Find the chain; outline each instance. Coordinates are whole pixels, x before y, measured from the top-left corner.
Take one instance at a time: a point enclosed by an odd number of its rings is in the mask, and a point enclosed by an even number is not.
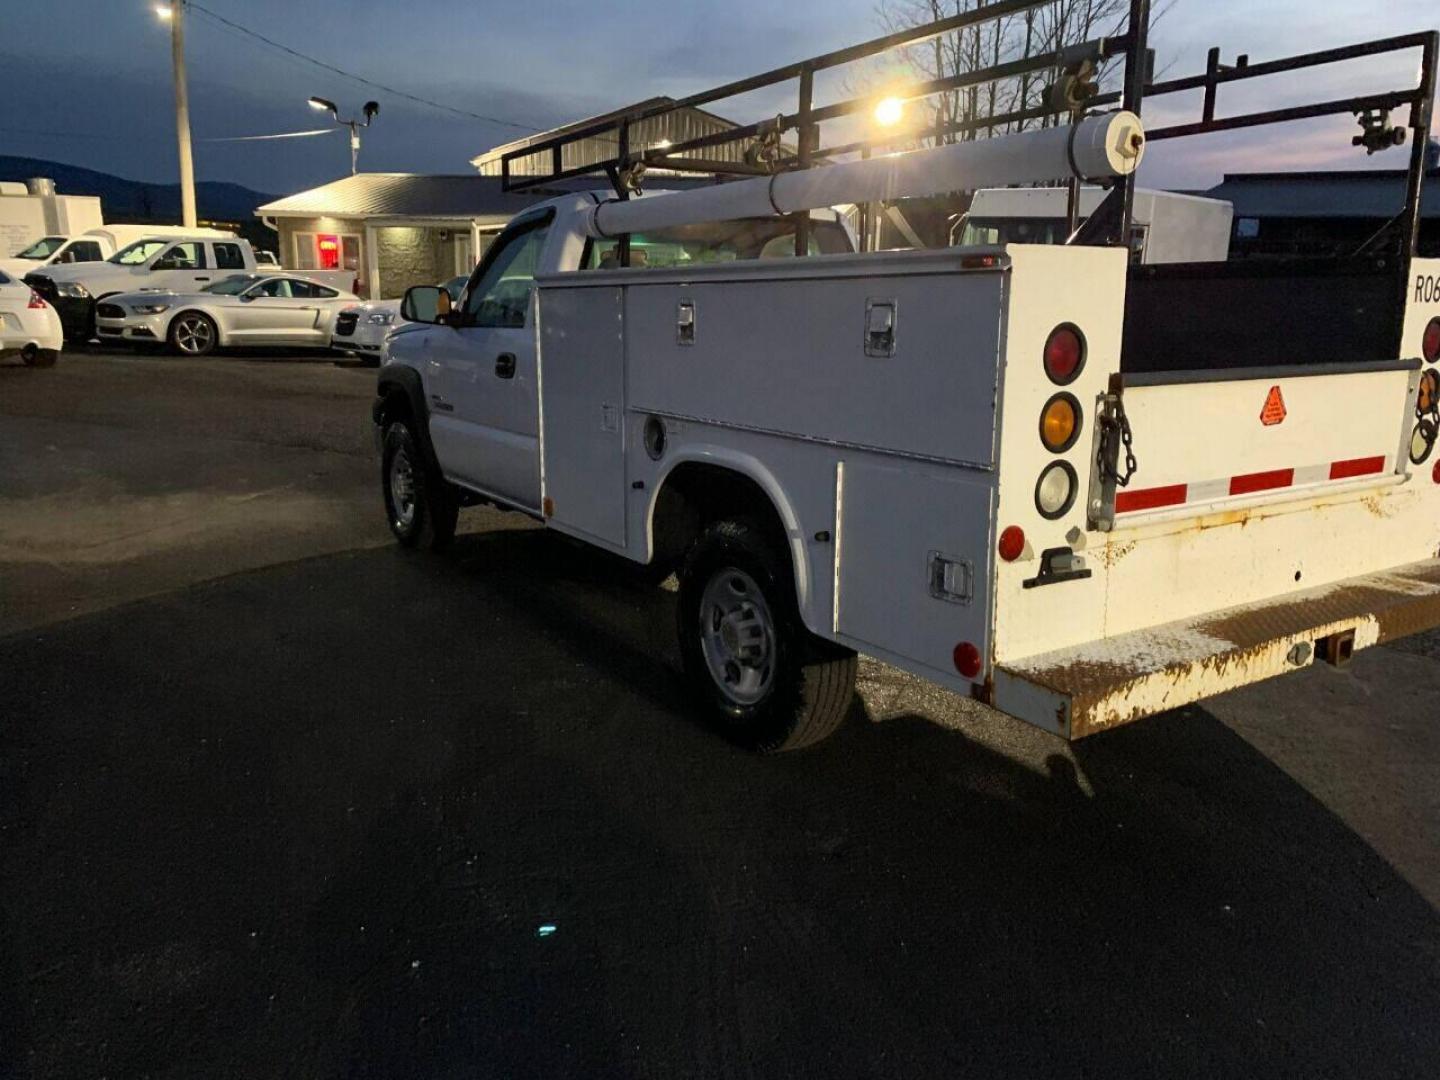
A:
[[[1111,398],[1114,410],[1102,416],[1100,442],[1097,454],[1097,465],[1102,478],[1112,480],[1120,487],[1126,487],[1137,471],[1138,465],[1133,449],[1133,433],[1120,396],[1116,395]],[[1125,452],[1125,466],[1123,475],[1111,462],[1119,458],[1118,449],[1112,443],[1117,430]]]

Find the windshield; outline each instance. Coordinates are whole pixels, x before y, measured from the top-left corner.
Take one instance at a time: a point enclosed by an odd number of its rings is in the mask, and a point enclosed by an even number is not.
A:
[[[452,304],[458,304],[461,295],[468,280],[468,276],[457,276],[444,283],[442,287],[449,294]]]
[[[40,260],[46,259],[60,249],[65,243],[67,238],[62,236],[53,236],[43,238],[16,254],[17,258]]]
[[[234,295],[240,293],[249,286],[260,279],[258,275],[236,275],[224,278],[204,287],[199,291],[206,293],[229,295]]]
[[[167,245],[169,241],[157,239],[148,239],[135,242],[122,249],[109,259],[108,262],[121,265],[140,265],[148,262],[150,258]]]
[[[982,245],[1000,245],[1013,243],[1036,244],[1062,244],[1068,236],[1066,220],[1059,218],[1021,217],[1002,218],[968,218],[959,242],[961,246]]]

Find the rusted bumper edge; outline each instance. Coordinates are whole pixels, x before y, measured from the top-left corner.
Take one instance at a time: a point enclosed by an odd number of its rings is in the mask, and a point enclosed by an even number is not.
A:
[[[1352,651],[1380,644],[1440,625],[1440,558],[1287,595],[1279,599],[1238,607],[1002,664],[996,668],[992,702],[1001,710],[1067,738],[1075,740],[1316,663],[1319,659],[1342,660]]]

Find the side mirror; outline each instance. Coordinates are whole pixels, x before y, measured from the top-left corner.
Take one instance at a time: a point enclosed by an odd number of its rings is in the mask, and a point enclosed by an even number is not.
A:
[[[401,306],[401,317],[408,321],[437,325],[450,325],[452,313],[449,294],[443,289],[437,286],[422,285],[409,287],[404,295]]]

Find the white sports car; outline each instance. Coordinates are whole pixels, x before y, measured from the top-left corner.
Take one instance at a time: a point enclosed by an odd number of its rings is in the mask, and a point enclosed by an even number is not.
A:
[[[107,296],[96,304],[96,331],[100,340],[154,345],[164,343],[182,355],[201,356],[223,346],[264,345],[328,347],[337,312],[357,301],[359,297],[298,275],[283,273],[233,275],[217,281],[195,293],[142,292]]]
[[[0,358],[18,354],[27,366],[52,367],[63,346],[63,332],[57,311],[26,285],[0,270]]]
[[[407,322],[400,315],[401,300],[369,301],[346,307],[336,317],[330,346],[337,351],[378,357],[387,332]],[[452,304],[458,306],[461,293],[468,281],[468,276],[458,276],[440,285],[451,295]]]

